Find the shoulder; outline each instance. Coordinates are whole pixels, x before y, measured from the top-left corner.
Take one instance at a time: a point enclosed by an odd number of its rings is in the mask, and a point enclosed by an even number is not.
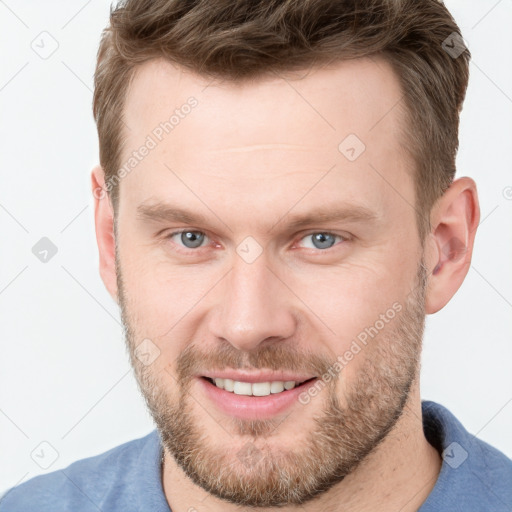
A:
[[[150,445],[154,446],[159,442],[158,433],[154,431],[144,437],[127,442],[98,455],[79,460],[62,469],[34,477],[26,482],[8,490],[0,499],[0,512],[57,511],[72,510],[78,512],[102,510],[106,512],[112,509],[102,507],[114,496],[129,504],[130,500],[129,485],[138,470],[138,462]],[[127,505],[126,510],[131,510]]]
[[[468,432],[452,413],[444,407],[434,402],[423,401],[423,418],[425,434],[430,443],[438,449],[442,458],[442,467],[434,489],[421,510],[426,512],[432,510],[440,511],[457,509],[475,511],[510,511],[512,507],[512,460],[494,447]]]

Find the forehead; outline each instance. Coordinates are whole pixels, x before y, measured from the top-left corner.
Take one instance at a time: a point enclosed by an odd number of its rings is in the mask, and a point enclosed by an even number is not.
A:
[[[160,59],[147,62],[137,69],[127,94],[124,113],[126,127],[120,163],[126,162],[131,153],[151,138],[155,145],[121,185],[137,203],[160,191],[172,189],[171,178],[175,181],[178,174],[194,182],[195,192],[203,192],[208,196],[218,192],[218,199],[230,197],[231,202],[246,203],[252,194],[267,195],[271,204],[284,190],[296,195],[334,167],[337,172],[329,175],[330,183],[349,199],[357,198],[382,209],[387,201],[396,200],[396,194],[412,197],[411,163],[400,143],[403,126],[402,91],[397,77],[386,60],[376,56],[371,58],[355,59],[291,74],[270,76],[240,83],[207,79]],[[229,194],[235,186],[237,198]],[[361,153],[355,161],[350,158]]]
[[[201,117],[211,122],[216,120],[218,130],[202,141],[205,149],[223,145],[224,139],[218,140],[227,132],[240,143],[248,139],[256,145],[253,135],[258,135],[269,141],[274,132],[281,132],[281,140],[299,141],[298,135],[310,138],[318,126],[322,132],[331,132],[334,141],[347,130],[358,132],[362,137],[380,124],[380,132],[385,133],[389,127],[399,128],[402,122],[401,109],[397,103],[403,97],[398,78],[387,61],[381,55],[369,58],[355,59],[287,74],[268,73],[263,77],[240,82],[214,80],[196,74],[162,59],[154,59],[137,67],[126,97],[124,115],[129,128],[128,137],[137,135],[138,128],[147,128],[145,124],[155,125],[169,118],[171,114],[185,104],[190,97],[195,97],[200,104]],[[174,132],[172,139],[181,144],[186,143],[188,135],[186,127]],[[290,123],[290,110],[294,110],[295,116],[309,125]],[[221,123],[229,119],[233,124],[222,129]],[[259,128],[258,122],[266,121],[264,134]],[[243,126],[247,129],[242,133],[236,132],[236,126]],[[194,131],[202,127],[198,124],[194,124]],[[252,125],[252,131],[246,131]]]

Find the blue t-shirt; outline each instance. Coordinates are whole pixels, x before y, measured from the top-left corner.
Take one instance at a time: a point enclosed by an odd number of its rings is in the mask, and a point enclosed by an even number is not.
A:
[[[145,437],[128,442],[99,455],[77,461],[63,469],[35,477],[28,481],[9,490],[0,501],[0,512],[59,512],[63,511],[84,512],[171,512],[162,489],[160,463],[162,455],[159,433],[155,430]],[[496,449],[467,432],[458,420],[445,407],[430,401],[422,401],[424,431],[426,438],[442,454],[443,462],[436,484],[419,512],[452,512],[456,511],[473,512],[512,512],[512,461]]]

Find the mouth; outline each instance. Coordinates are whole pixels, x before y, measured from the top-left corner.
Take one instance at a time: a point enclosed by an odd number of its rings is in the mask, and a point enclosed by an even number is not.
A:
[[[314,377],[305,380],[297,381],[281,381],[251,382],[239,381],[226,378],[214,378],[203,376],[201,378],[217,388],[235,395],[239,395],[257,397],[265,397],[271,395],[280,395],[304,386],[318,378]]]
[[[217,410],[230,417],[253,420],[269,419],[303,405],[302,395],[309,392],[309,388],[317,384],[319,377],[304,373],[295,373],[287,371],[274,371],[264,370],[252,371],[224,369],[197,375],[196,381],[200,392]],[[313,393],[317,395],[321,388]],[[297,409],[298,413],[302,409]]]

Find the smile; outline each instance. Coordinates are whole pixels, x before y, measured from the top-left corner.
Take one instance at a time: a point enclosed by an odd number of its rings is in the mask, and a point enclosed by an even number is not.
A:
[[[293,389],[313,379],[309,379],[301,382],[291,381],[254,382],[256,383],[238,381],[230,379],[216,378],[215,379],[204,377],[218,388],[238,395],[253,396],[267,396],[271,394],[276,394]]]
[[[307,392],[308,388],[316,383],[317,377],[310,378],[306,380],[288,381],[273,380],[258,382],[237,381],[233,379],[201,376],[197,381],[202,392],[221,412],[229,416],[244,419],[269,419],[279,414],[283,414],[293,406],[300,405],[299,398],[302,392]]]

